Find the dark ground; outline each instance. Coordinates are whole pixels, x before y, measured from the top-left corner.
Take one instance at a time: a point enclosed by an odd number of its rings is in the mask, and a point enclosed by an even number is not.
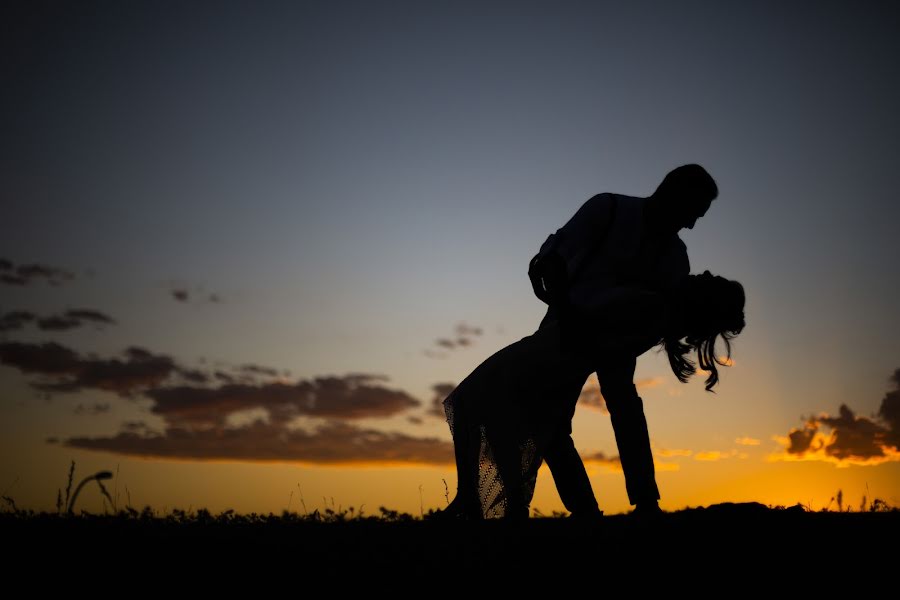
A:
[[[0,534],[7,556],[1,563],[8,583],[40,563],[51,578],[67,573],[99,585],[116,578],[137,587],[175,582],[191,587],[207,580],[213,588],[249,580],[266,587],[276,581],[329,586],[331,592],[379,583],[391,586],[420,582],[406,591],[421,597],[465,581],[486,581],[485,585],[507,587],[504,582],[514,581],[516,588],[556,581],[565,588],[576,578],[602,586],[616,582],[640,587],[668,583],[682,588],[711,591],[724,584],[723,595],[746,589],[778,591],[778,581],[829,577],[838,585],[841,576],[853,577],[855,594],[866,591],[873,577],[896,581],[897,543],[900,538],[900,511],[858,513],[806,512],[802,508],[770,509],[760,504],[724,504],[666,514],[648,523],[629,515],[616,515],[589,524],[566,518],[533,518],[523,523],[495,521],[477,523],[424,521],[388,512],[378,518],[348,519],[332,516],[326,521],[301,516],[180,514],[164,518],[142,515],[64,517],[7,512],[0,515]]]

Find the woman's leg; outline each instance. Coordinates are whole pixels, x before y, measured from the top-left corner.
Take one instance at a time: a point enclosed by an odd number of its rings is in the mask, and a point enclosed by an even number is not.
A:
[[[582,460],[575,447],[571,435],[571,425],[559,433],[550,443],[545,451],[544,458],[552,475],[562,502],[568,511],[574,515],[587,516],[599,514],[600,510]]]
[[[478,479],[479,473],[478,456],[480,449],[480,431],[475,431],[479,429],[467,419],[465,409],[462,403],[452,394],[443,401],[454,444],[454,450],[457,473],[457,494],[445,511],[456,515],[476,519],[483,518],[478,491]]]

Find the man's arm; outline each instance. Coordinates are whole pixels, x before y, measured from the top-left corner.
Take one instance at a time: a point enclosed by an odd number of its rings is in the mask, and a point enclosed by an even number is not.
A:
[[[584,203],[570,220],[547,239],[529,265],[529,273],[535,293],[540,299],[550,304],[559,298],[554,292],[566,290],[570,281],[577,276],[582,264],[595,247],[602,243],[610,227],[613,216],[614,194],[605,193],[596,195]]]
[[[613,194],[603,193],[594,196],[584,203],[570,220],[554,234],[558,239],[555,245],[555,252],[565,260],[568,274],[575,274],[591,250],[600,244],[608,231],[612,217]]]

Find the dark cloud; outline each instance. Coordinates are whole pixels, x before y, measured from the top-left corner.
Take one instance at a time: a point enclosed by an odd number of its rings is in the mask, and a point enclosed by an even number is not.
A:
[[[152,401],[149,411],[165,421],[165,433],[154,432],[142,422],[127,422],[115,437],[76,437],[65,442],[68,446],[142,456],[304,461],[331,464],[361,462],[445,463],[452,454],[452,445],[442,441],[376,431],[333,422],[310,433],[290,428],[295,417],[310,417],[347,420],[393,416],[422,405],[404,391],[386,387],[387,376],[352,372],[343,376],[325,376],[293,382],[273,381],[246,383],[229,380],[231,375],[218,371],[211,375],[183,367],[170,357],[136,347],[129,348],[119,357],[109,359],[82,355],[57,343],[32,344],[13,342],[0,344],[0,362],[41,378],[30,385],[47,392],[71,392],[94,389],[114,392],[124,397],[141,396]],[[263,412],[266,416],[248,425],[235,427],[230,417],[244,418],[251,411]],[[99,414],[108,410],[108,405],[77,406],[76,414]],[[278,371],[248,363],[240,369],[277,376]],[[199,385],[212,381],[227,381],[217,386]]]
[[[330,422],[310,431],[289,429],[259,420],[245,426],[233,428],[198,430],[170,426],[162,435],[125,428],[116,435],[107,437],[72,437],[63,442],[66,447],[109,452],[128,456],[208,460],[280,461],[331,465],[373,463],[439,464],[444,466],[453,462],[453,443],[433,438],[419,438],[400,433],[391,433],[357,427],[346,423]]]
[[[122,432],[127,432],[145,435],[162,435],[161,433],[153,429],[143,421],[124,421],[120,428]]]
[[[615,468],[621,469],[621,461],[619,455],[607,455],[602,452],[597,452],[581,456],[584,463],[596,463],[601,464]]]
[[[74,351],[54,342],[38,344],[11,342],[0,344],[0,362],[18,369],[24,373],[33,373],[45,376],[43,380],[31,383],[34,388],[50,392],[75,392],[87,389],[97,389],[114,392],[124,396],[129,396],[144,389],[159,385],[172,375],[180,371],[172,358],[164,355],[157,355],[138,347],[128,348],[124,353],[124,359],[101,359],[80,356]]]
[[[235,381],[236,378],[224,371],[216,370],[213,375],[217,380],[227,383],[231,383]]]
[[[420,425],[424,423],[424,419],[420,417],[413,415],[407,417],[407,421],[412,424],[415,425]]]
[[[22,329],[27,324],[33,322],[38,318],[36,314],[26,311],[11,311],[0,317],[0,332],[7,331],[13,331]]]
[[[878,414],[881,419],[887,424],[888,431],[885,437],[885,442],[900,450],[900,369],[897,369],[889,380],[894,384],[895,389],[888,392],[883,399]]]
[[[39,329],[47,331],[58,331],[67,330],[79,327],[81,323],[78,319],[61,316],[51,316],[49,317],[41,318],[37,321]]]
[[[604,414],[609,414],[603,397],[600,390],[596,377],[592,375],[585,383],[579,396],[578,402],[585,407],[602,412]]]
[[[190,383],[199,384],[207,383],[211,377],[202,371],[194,369],[187,369],[178,367],[178,372],[180,376]]]
[[[265,367],[253,364],[245,364],[238,367],[237,370],[243,373],[251,375],[260,375],[268,377],[277,377],[279,374],[278,370],[273,368]]]
[[[77,319],[83,322],[92,322],[100,324],[114,324],[116,321],[109,316],[99,311],[88,309],[74,309],[66,311],[64,317]]]
[[[110,411],[111,407],[109,403],[94,403],[91,405],[86,405],[79,403],[73,410],[74,414],[79,415],[90,415],[94,416],[100,414],[107,413]]]
[[[5,274],[0,275],[0,283],[4,283],[10,285],[17,285],[22,286],[27,285],[28,281],[26,278],[13,274]]]
[[[183,283],[173,282],[170,285],[178,287],[172,287],[169,291],[173,298],[177,301],[185,303],[191,302],[194,303],[203,303],[218,304],[223,302],[221,295],[217,293],[205,291],[202,285],[183,285]]]
[[[586,381],[579,396],[578,402],[582,405],[590,409],[596,410],[608,415],[608,409],[603,398],[596,375],[591,375]],[[634,384],[637,390],[641,390],[659,385],[664,380],[659,377],[653,377],[635,380]]]
[[[51,285],[56,286],[66,281],[74,279],[74,274],[63,269],[35,263],[29,264],[21,264],[17,266],[9,260],[4,259],[0,259],[4,273],[0,277],[0,282],[12,285],[25,286],[40,280],[43,280]]]
[[[274,382],[249,384],[231,383],[214,388],[189,386],[161,387],[148,390],[144,394],[155,402],[150,411],[172,424],[195,427],[222,427],[230,414],[253,409],[265,409],[272,423],[284,423],[298,416],[350,419],[392,416],[420,405],[419,401],[400,390],[389,389],[379,384],[384,377],[362,374],[352,374],[341,377],[331,376],[298,381],[294,383]]]
[[[79,371],[81,360],[77,353],[59,344],[52,342],[37,344],[8,342],[0,344],[0,363],[16,368],[25,373],[34,373],[53,376],[63,376],[75,374]]]
[[[883,399],[877,416],[873,418],[858,416],[845,404],[841,405],[837,417],[826,414],[808,418],[803,428],[794,428],[781,440],[786,448],[783,456],[775,455],[775,459],[827,460],[839,464],[877,464],[888,461],[900,460],[900,391],[900,368],[890,377],[896,389],[889,391]],[[831,433],[825,432],[826,427]]]
[[[789,454],[804,454],[812,448],[818,429],[818,424],[814,421],[806,424],[803,429],[792,429],[788,435],[788,442],[786,450]]]
[[[446,398],[457,386],[451,383],[436,383],[432,387],[434,394],[426,412],[427,415],[433,416],[442,419],[446,419],[446,414],[444,409],[443,402]]]
[[[23,329],[27,323],[35,322],[41,330],[60,331],[76,328],[89,323],[93,323],[97,325],[114,324],[115,322],[112,318],[105,314],[95,310],[85,309],[67,310],[63,315],[53,315],[46,317],[40,317],[29,311],[11,311],[0,317],[0,331],[9,331]]]
[[[473,345],[476,337],[483,335],[483,329],[480,327],[471,326],[464,323],[460,323],[455,326],[455,335],[436,339],[435,344],[436,347],[443,350],[452,350],[458,348],[464,348]],[[431,358],[447,358],[447,353],[440,351],[436,351],[433,349],[425,349],[424,354]]]
[[[458,336],[463,336],[467,337],[480,336],[483,334],[483,329],[479,327],[470,326],[465,323],[461,323],[456,326],[456,332]]]
[[[886,428],[865,417],[858,417],[845,405],[841,405],[838,417],[820,416],[819,423],[832,428],[833,432],[833,438],[826,448],[827,453],[839,459],[880,457],[885,455],[884,451]]]

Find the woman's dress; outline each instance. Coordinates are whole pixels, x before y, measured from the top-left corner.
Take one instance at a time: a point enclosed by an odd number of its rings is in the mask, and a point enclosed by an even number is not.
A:
[[[527,508],[533,496],[538,469],[543,461],[544,450],[559,430],[567,430],[575,408],[568,399],[577,399],[583,385],[604,352],[627,352],[637,357],[659,340],[647,331],[658,325],[659,319],[637,319],[646,315],[647,303],[632,302],[629,310],[616,312],[622,317],[612,326],[608,323],[590,328],[590,334],[579,334],[579,343],[572,343],[571,327],[561,328],[558,321],[551,321],[534,333],[498,351],[482,363],[453,390],[443,402],[455,446],[458,475],[458,494],[467,504],[480,506],[482,518],[495,518],[527,514]]]

